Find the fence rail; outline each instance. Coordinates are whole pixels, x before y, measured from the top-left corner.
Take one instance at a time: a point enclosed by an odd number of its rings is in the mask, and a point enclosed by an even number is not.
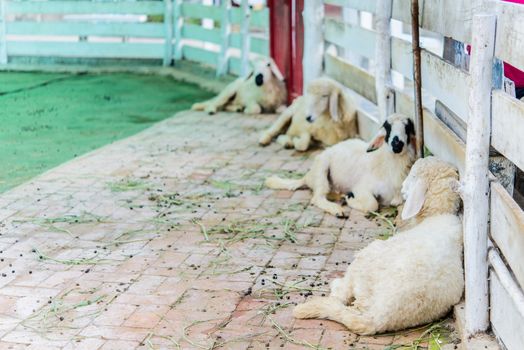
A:
[[[26,0],[0,0],[0,63],[5,64],[19,57],[60,58],[80,58],[103,59],[110,58],[163,60],[165,66],[171,64],[173,60],[187,59],[215,67],[220,74],[230,73],[238,75],[247,71],[248,60],[251,55],[269,55],[269,13],[267,8],[253,10],[249,7],[228,9],[226,19],[222,7],[179,0],[118,1],[50,0],[46,1]]]

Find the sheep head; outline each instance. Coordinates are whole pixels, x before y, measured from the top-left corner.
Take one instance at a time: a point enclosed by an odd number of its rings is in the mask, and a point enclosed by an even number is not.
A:
[[[460,197],[457,191],[458,180],[459,176],[456,168],[450,164],[433,156],[416,160],[403,184],[401,189],[405,202],[401,216],[403,221],[415,217],[427,217],[442,214],[456,214],[460,206]]]

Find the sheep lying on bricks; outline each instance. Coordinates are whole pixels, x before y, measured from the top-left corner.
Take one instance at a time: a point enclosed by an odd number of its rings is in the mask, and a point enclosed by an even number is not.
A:
[[[402,214],[404,220],[412,218],[417,222],[415,227],[399,233],[387,241],[376,240],[358,253],[342,278],[336,279],[331,283],[331,292],[329,297],[316,297],[294,308],[294,317],[299,318],[323,318],[333,320],[343,324],[351,331],[366,335],[408,328],[434,321],[444,316],[461,299],[464,287],[462,260],[462,224],[457,214],[460,203],[460,196],[455,191],[458,178],[457,170],[449,164],[434,157],[417,160],[401,188],[406,201]]]
[[[201,111],[207,111],[210,115],[223,110],[231,112],[243,112],[247,114],[273,113],[284,109],[287,98],[287,94],[283,76],[278,69],[276,65],[272,60],[264,59],[260,59],[252,62],[254,69],[248,76],[239,78],[230,84],[217,96],[209,100],[200,103],[196,103],[192,106],[192,110]]]
[[[307,150],[312,141],[318,141],[328,147],[346,139],[355,137],[357,133],[357,125],[355,104],[351,97],[344,93],[343,86],[332,79],[326,77],[314,80],[308,86],[305,95],[298,98],[285,110],[269,129],[264,132],[259,140],[260,145],[268,145],[278,135],[277,142],[287,148],[294,148],[300,151]]]
[[[331,192],[346,194],[346,201],[349,207],[365,212],[376,211],[381,203],[385,206],[402,204],[401,186],[415,158],[415,134],[413,122],[406,116],[399,114],[389,116],[375,137],[369,145],[359,139],[346,140],[327,149],[315,158],[311,168],[302,179],[284,179],[274,176],[266,178],[266,184],[269,188],[278,189],[296,190],[303,187],[311,188],[313,192],[311,203],[333,215],[340,217],[345,217],[343,208],[340,204],[328,201],[327,195]]]

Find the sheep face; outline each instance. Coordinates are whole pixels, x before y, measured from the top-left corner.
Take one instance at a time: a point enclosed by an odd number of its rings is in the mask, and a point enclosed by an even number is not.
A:
[[[265,59],[261,59],[252,62],[253,68],[252,76],[254,80],[256,86],[260,87],[274,79],[278,80],[283,81],[284,79],[281,73],[276,65],[272,60]]]
[[[339,111],[340,102],[339,99],[343,98],[341,89],[336,82],[328,78],[318,78],[310,83],[306,92],[306,120],[310,123],[314,123],[322,114],[327,114],[335,121],[339,121],[341,111]]]
[[[426,211],[433,211],[440,214],[445,213],[451,213],[455,214],[460,205],[460,197],[457,192],[458,180],[458,170],[450,164],[431,155],[430,157],[419,159],[412,167],[408,175],[402,185],[401,192],[405,202],[401,216],[403,220],[409,219],[420,213],[424,207]]]
[[[401,114],[394,114],[389,116],[380,129],[375,137],[371,142],[368,148],[368,152],[374,151],[383,146],[385,143],[390,151],[396,154],[403,154],[408,151],[410,145],[414,150],[415,140],[415,132],[414,125],[411,119]]]

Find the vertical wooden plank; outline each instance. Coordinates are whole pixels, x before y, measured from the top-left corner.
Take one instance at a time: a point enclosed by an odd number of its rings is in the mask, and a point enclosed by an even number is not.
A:
[[[175,36],[174,57],[175,62],[182,59],[182,34],[183,26],[184,22],[182,12],[182,0],[174,0],[173,12],[174,12],[173,19],[174,17],[174,32]]]
[[[218,77],[227,73],[228,64],[229,39],[231,30],[230,25],[230,13],[231,5],[230,1],[223,1],[221,7],[222,12],[221,19],[221,36],[222,40],[220,53],[218,59],[217,69],[216,73]]]
[[[465,175],[463,179],[464,219],[464,247],[465,269],[465,313],[466,333],[470,336],[486,330],[489,325],[488,271],[487,256],[489,205],[489,186],[488,171],[491,119],[492,66],[493,65],[496,16],[488,14],[480,14],[473,17],[473,32],[472,45],[473,49],[470,68],[471,80],[471,90],[469,98],[469,114],[468,119]]]
[[[242,15],[243,13],[241,32],[242,37],[241,60],[241,69],[240,71],[242,76],[247,76],[249,69],[250,42],[250,37],[249,28],[250,24],[251,12],[249,6],[249,0],[242,0]]]
[[[318,77],[322,74],[323,66],[324,42],[324,38],[322,30],[322,22],[324,18],[324,5],[322,0],[306,0],[304,4],[303,18],[304,22],[304,40],[303,63],[303,82],[305,86],[314,79]]]
[[[8,60],[7,53],[7,44],[6,31],[7,33],[6,26],[7,26],[6,19],[6,9],[5,0],[0,0],[0,64],[7,64]]]
[[[377,0],[377,11],[375,20],[376,24],[377,37],[375,53],[376,73],[376,79],[377,101],[380,119],[383,121],[394,111],[394,95],[391,88],[392,84],[391,73],[391,41],[390,24],[392,9],[392,0]]]
[[[164,27],[165,31],[164,35],[165,39],[165,48],[163,62],[163,66],[167,66],[171,65],[173,57],[173,23],[173,0],[164,0],[165,5],[164,18]]]

